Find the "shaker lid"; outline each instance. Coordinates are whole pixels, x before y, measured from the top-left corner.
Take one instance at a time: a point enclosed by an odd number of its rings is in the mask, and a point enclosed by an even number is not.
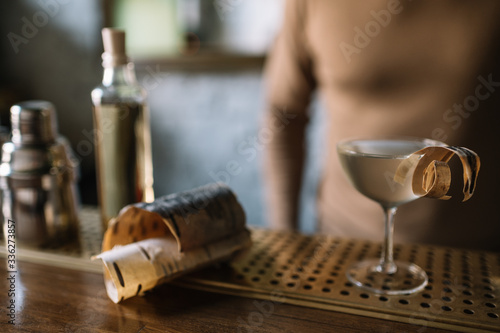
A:
[[[102,55],[103,63],[103,67],[110,67],[114,66],[127,64],[128,60],[126,53],[125,42],[125,31],[119,29],[113,28],[102,28],[102,36],[104,48],[104,52]]]
[[[39,100],[32,100],[30,101],[26,101],[13,105],[11,108],[12,142],[17,145],[20,144],[44,144],[53,143],[56,139],[58,130],[57,129],[57,122],[54,104],[47,101]]]

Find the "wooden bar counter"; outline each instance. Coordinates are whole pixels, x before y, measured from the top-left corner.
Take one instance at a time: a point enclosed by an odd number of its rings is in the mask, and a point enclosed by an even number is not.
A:
[[[449,331],[347,314],[249,298],[226,295],[189,289],[168,284],[159,287],[143,297],[136,297],[117,304],[110,301],[106,294],[101,274],[19,261],[15,292],[15,314],[14,325],[8,323],[9,317],[5,315],[9,300],[9,281],[5,278],[1,279],[0,303],[2,308],[1,332],[192,332],[430,332],[449,332]],[[2,276],[9,276],[4,268]]]
[[[416,244],[395,244],[395,259],[413,262],[425,269],[429,277],[429,282],[425,289],[412,295],[387,296],[371,294],[356,287],[346,279],[345,271],[351,263],[365,257],[378,258],[382,244],[361,240],[336,238],[323,235],[306,235],[252,228],[251,233],[253,243],[250,249],[231,262],[220,263],[189,274],[157,287],[142,296],[131,297],[115,305],[106,294],[102,265],[99,260],[91,261],[90,256],[100,253],[102,237],[97,209],[82,209],[80,241],[78,245],[46,250],[16,248],[14,262],[9,261],[9,252],[2,243],[0,256],[6,263],[0,267],[0,332],[274,332],[500,332],[500,253],[492,253]]]

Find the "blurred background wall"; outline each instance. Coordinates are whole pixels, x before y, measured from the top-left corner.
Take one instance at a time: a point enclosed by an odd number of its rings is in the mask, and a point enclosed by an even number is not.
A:
[[[113,0],[20,0],[0,2],[0,125],[9,128],[9,107],[18,101],[30,99],[42,99],[52,101],[57,107],[60,133],[69,139],[80,162],[81,178],[79,184],[82,204],[97,205],[96,193],[90,92],[102,79],[101,59],[102,47],[100,31],[103,26],[115,26],[126,29],[129,54],[135,63],[139,81],[149,93],[153,147],[153,158],[156,196],[188,189],[214,181],[225,181],[235,191],[246,210],[249,225],[267,226],[262,176],[263,140],[260,130],[265,100],[265,81],[262,74],[265,57],[279,28],[283,0]],[[301,231],[310,232],[314,230],[314,200],[317,180],[321,171],[321,148],[325,122],[320,101],[315,101],[312,112],[313,116],[307,143],[311,147],[304,185],[301,219]]]

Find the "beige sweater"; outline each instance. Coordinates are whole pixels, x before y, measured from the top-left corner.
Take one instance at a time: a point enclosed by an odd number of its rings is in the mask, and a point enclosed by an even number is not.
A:
[[[383,240],[382,210],[377,204],[359,194],[348,183],[338,162],[335,145],[341,139],[348,137],[380,135],[400,135],[426,137],[473,149],[481,156],[482,164],[475,196],[463,204],[459,194],[449,201],[423,199],[401,206],[396,218],[396,242],[419,242],[500,251],[500,75],[500,1],[438,1],[378,0],[374,1],[290,0],[286,2],[284,23],[266,67],[269,115],[265,128],[273,132],[266,158],[266,182],[272,228],[295,228],[304,154],[304,134],[308,119],[308,106],[312,93],[317,89],[328,110],[329,124],[324,166],[318,193],[318,227],[321,232],[339,236]]]

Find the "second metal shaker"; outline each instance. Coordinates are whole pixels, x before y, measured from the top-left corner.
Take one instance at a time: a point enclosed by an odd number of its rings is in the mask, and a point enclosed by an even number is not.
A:
[[[78,198],[76,188],[78,169],[70,147],[66,139],[58,135],[55,110],[54,106],[49,101],[25,101],[11,107],[12,139],[2,146],[2,161],[0,165],[0,195],[2,210],[4,235],[6,235],[8,220],[15,221],[15,238],[18,245],[30,247],[50,247],[78,240]]]

